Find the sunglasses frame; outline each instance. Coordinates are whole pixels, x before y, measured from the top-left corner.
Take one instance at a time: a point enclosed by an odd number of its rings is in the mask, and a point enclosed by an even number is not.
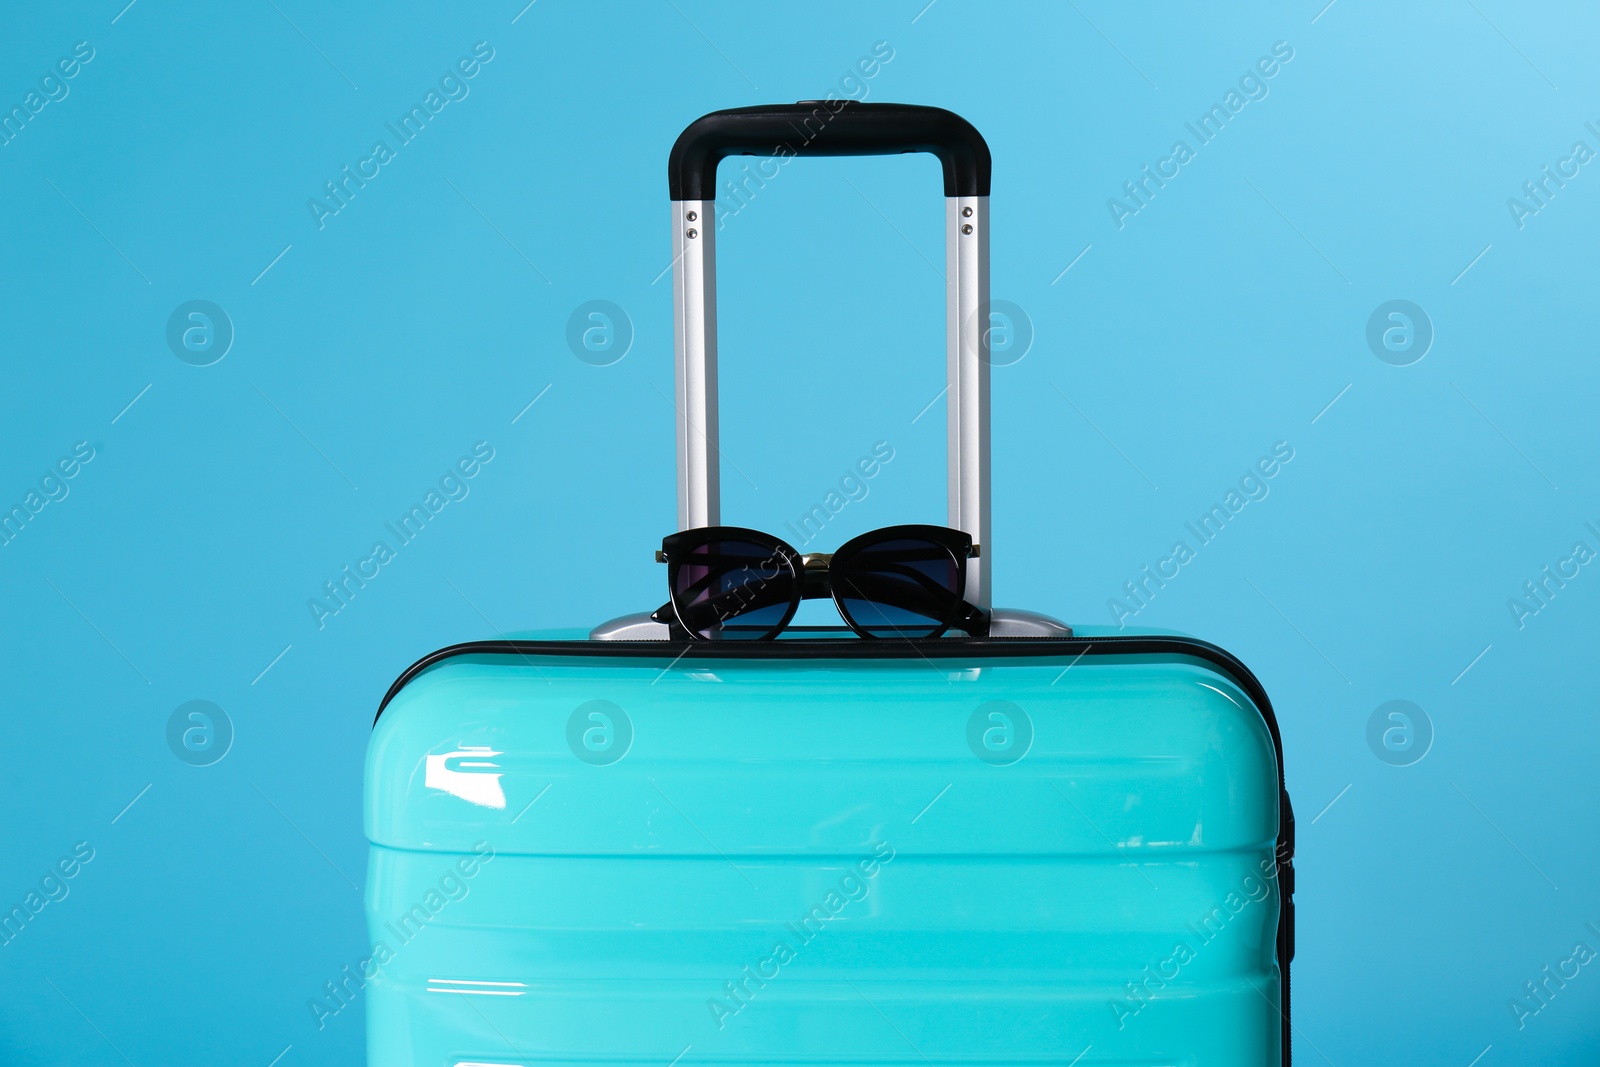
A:
[[[803,600],[831,598],[845,623],[861,638],[882,639],[850,614],[843,591],[831,580],[835,565],[862,551],[893,540],[922,540],[947,550],[956,566],[956,593],[949,611],[933,632],[906,640],[928,640],[941,637],[954,626],[977,638],[988,635],[989,616],[965,599],[967,559],[978,557],[981,549],[966,532],[947,527],[924,524],[903,524],[870,531],[849,540],[832,553],[802,554],[780,538],[759,530],[729,526],[699,527],[666,535],[655,560],[668,565],[669,602],[651,615],[655,621],[668,623],[677,636],[699,641],[709,641],[684,624],[678,610],[677,577],[681,566],[693,564],[690,554],[697,548],[719,541],[743,542],[773,549],[768,561],[775,564],[772,581],[787,572],[793,587],[789,604],[782,618],[763,634],[746,640],[773,640],[790,625]]]

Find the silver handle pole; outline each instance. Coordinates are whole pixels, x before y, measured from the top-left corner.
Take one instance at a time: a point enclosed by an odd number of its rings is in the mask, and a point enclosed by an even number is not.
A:
[[[718,436],[717,345],[714,201],[673,201],[674,251],[675,399],[679,530],[720,525],[720,490]]]
[[[968,562],[967,600],[986,611],[990,608],[989,562],[993,557],[990,537],[989,444],[989,197],[946,197],[947,396],[949,525],[967,532],[980,547],[980,556]],[[714,201],[673,201],[674,234],[675,402],[677,417],[678,523],[680,530],[720,524],[714,217]]]
[[[989,197],[946,197],[948,524],[969,534],[980,547],[980,556],[967,562],[967,601],[988,612],[991,606],[989,573],[993,550],[990,533],[990,322]]]

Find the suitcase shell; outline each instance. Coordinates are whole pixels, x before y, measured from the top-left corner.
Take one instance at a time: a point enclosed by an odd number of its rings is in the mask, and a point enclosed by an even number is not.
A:
[[[948,649],[862,655],[862,641],[766,641],[766,647],[576,641],[484,642],[434,654],[398,683],[376,724],[367,761],[366,830],[372,844],[366,901],[376,964],[366,987],[370,1063],[387,1064],[1013,1064],[1235,1064],[1279,1062],[1287,1029],[1278,956],[1288,957],[1277,864],[1286,855],[1275,722],[1254,677],[1219,649],[1183,638],[949,641]]]
[[[717,161],[728,154],[935,152],[945,164],[949,522],[983,550],[967,563],[965,600],[988,615],[988,636],[911,641],[790,635],[775,641],[685,642],[645,613],[579,632],[455,645],[423,658],[389,689],[367,752],[364,822],[372,846],[365,902],[373,951],[343,987],[367,995],[369,1062],[375,1065],[644,1065],[1131,1065],[1288,1064],[1294,830],[1271,703],[1247,668],[1212,644],[1176,636],[1089,635],[1032,612],[992,609],[989,488],[989,150],[971,124],[942,109],[818,101],[716,112],[689,125],[671,152],[679,529],[719,525],[714,197]]]

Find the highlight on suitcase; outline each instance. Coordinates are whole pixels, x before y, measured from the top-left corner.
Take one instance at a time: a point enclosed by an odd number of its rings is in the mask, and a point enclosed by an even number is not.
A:
[[[1045,613],[993,605],[989,445],[989,150],[972,124],[940,108],[833,101],[715,111],[685,128],[668,160],[674,254],[677,522],[655,553],[668,578],[665,604],[580,629],[451,645],[415,662],[380,703],[365,770],[366,830],[372,846],[366,908],[372,942],[389,944],[407,916],[429,927],[363,973],[371,1064],[496,1067],[989,1064],[1289,1065],[1294,830],[1274,709],[1254,674],[1226,651],[1196,638],[1074,629]],[[946,201],[948,522],[873,529],[828,551],[803,551],[769,532],[722,523],[718,468],[715,167],[726,155],[859,155],[930,151],[943,162]],[[440,875],[488,844],[495,861],[455,897],[439,897]],[[831,599],[842,626],[796,626],[803,601]]]

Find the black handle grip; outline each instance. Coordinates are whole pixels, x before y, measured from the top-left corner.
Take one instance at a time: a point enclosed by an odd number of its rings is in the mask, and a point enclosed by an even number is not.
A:
[[[943,165],[945,196],[989,196],[992,160],[985,139],[969,122],[948,110],[927,106],[860,102],[846,99],[770,105],[724,110],[707,114],[686,127],[673,146],[669,159],[669,184],[673,201],[716,199],[716,168],[722,159],[732,155],[799,156],[852,156],[926,152],[936,155]]]

